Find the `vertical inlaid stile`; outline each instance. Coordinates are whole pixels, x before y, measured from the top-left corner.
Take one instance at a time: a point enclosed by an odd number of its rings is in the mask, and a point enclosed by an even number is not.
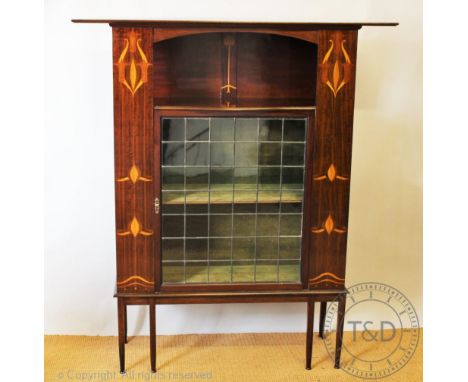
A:
[[[153,132],[152,122],[153,118],[152,99],[152,28],[127,28],[113,27],[114,118],[115,178],[117,245],[117,291],[154,291],[154,264],[152,243],[154,238],[154,230],[152,217],[153,185],[153,162],[151,145]]]
[[[310,206],[312,214],[309,236],[309,287],[318,289],[327,288],[341,288],[344,284],[345,272],[350,181],[353,116],[357,38],[357,30],[325,30],[320,33],[318,61],[316,120],[315,133],[313,137],[312,178],[310,182],[311,198]]]

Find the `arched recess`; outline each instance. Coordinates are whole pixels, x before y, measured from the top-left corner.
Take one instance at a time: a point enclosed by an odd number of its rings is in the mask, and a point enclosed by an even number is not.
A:
[[[164,39],[154,45],[154,96],[156,105],[163,106],[176,105],[193,106],[225,106],[229,107],[240,106],[246,107],[265,106],[315,106],[316,73],[317,69],[317,45],[302,38],[287,36],[279,33],[239,32],[224,30],[220,32],[194,33]]]

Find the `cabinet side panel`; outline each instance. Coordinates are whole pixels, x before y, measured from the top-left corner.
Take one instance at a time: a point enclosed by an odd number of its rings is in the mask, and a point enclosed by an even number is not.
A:
[[[141,292],[154,290],[154,268],[153,249],[154,231],[152,213],[153,190],[152,127],[153,115],[152,92],[152,66],[153,62],[152,39],[152,28],[121,28],[113,27],[114,128],[115,170],[116,226],[117,272],[117,291],[122,292]]]
[[[345,280],[345,274],[351,163],[353,118],[355,83],[355,73],[357,42],[357,31],[351,30],[343,31],[328,30],[321,32],[319,45],[318,62],[316,125],[313,140],[313,149],[311,187],[311,215],[309,258],[309,273],[308,284],[311,289],[328,289],[343,288]]]

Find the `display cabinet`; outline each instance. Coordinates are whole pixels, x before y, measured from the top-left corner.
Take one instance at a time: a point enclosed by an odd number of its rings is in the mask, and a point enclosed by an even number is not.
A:
[[[113,43],[115,179],[117,279],[115,296],[118,302],[120,369],[124,373],[128,305],[148,305],[150,313],[150,348],[151,369],[156,372],[155,306],[159,304],[298,302],[307,303],[306,368],[311,369],[314,305],[320,303],[319,335],[323,337],[324,316],[328,301],[338,303],[335,366],[339,368],[346,297],[345,278],[357,41],[358,30],[364,25],[397,25],[393,23],[350,23],[334,24],[312,23],[237,23],[101,20],[73,20],[77,22],[104,22],[112,25]]]

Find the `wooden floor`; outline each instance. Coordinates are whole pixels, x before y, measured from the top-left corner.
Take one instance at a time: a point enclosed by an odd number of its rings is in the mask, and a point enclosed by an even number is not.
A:
[[[157,374],[150,374],[149,345],[148,337],[130,337],[126,349],[126,357],[127,377],[122,377],[118,372],[118,346],[116,337],[62,336],[45,336],[45,381],[91,380],[96,381],[163,381],[167,380],[212,381],[250,381],[254,382],[267,381],[309,381],[320,382],[357,381],[361,380],[335,368],[323,342],[314,333],[314,347],[311,372],[304,369],[305,357],[305,333],[269,333],[267,334],[226,334],[161,336],[157,336]],[[391,382],[396,381],[422,381],[422,331],[419,344],[415,354],[403,368],[391,376],[379,380]],[[374,355],[388,351],[385,347],[368,341],[357,342],[359,354]],[[351,341],[352,333],[345,333],[344,344]],[[341,360],[346,361],[350,354],[344,352]]]

